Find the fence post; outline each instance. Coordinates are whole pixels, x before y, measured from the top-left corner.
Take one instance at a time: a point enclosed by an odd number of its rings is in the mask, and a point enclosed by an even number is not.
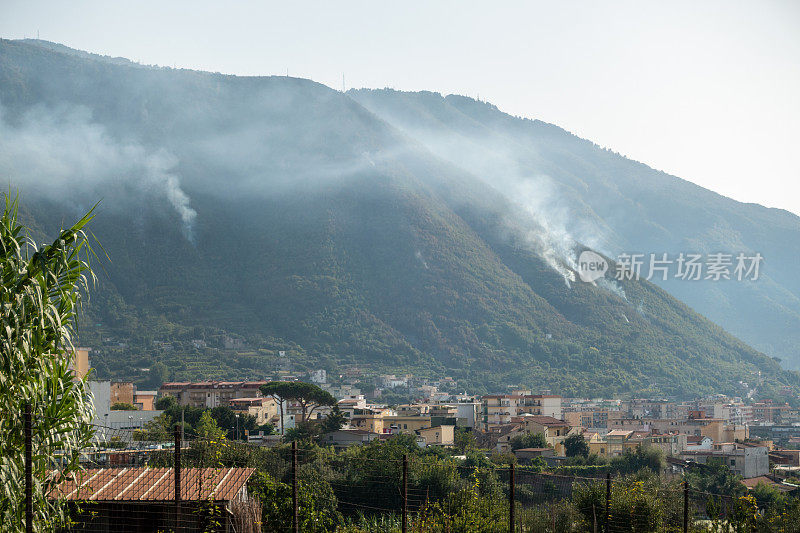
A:
[[[180,530],[181,524],[181,457],[182,435],[183,427],[176,424],[174,428],[174,491],[175,513],[175,525],[176,531]]]
[[[684,498],[683,521],[683,532],[688,533],[689,529],[688,530],[689,506],[689,489],[688,482],[684,480]]]
[[[294,533],[299,533],[299,522],[298,499],[298,495],[297,472],[298,468],[297,449],[297,442],[293,440],[291,449],[292,451],[292,500],[293,512],[292,525]]]
[[[33,489],[32,462],[32,425],[31,404],[26,402],[24,408],[24,450],[25,460],[24,468],[25,474],[25,529],[26,533],[32,533],[33,529]]]
[[[408,481],[408,464],[407,455],[403,454],[402,473],[402,533],[407,533],[407,503]]]
[[[606,478],[606,487],[605,510],[605,516],[604,520],[605,526],[605,532],[609,533],[610,502],[611,498],[611,475],[608,471]]]
[[[509,473],[509,529],[510,533],[515,533],[515,467],[514,463],[511,463]]]

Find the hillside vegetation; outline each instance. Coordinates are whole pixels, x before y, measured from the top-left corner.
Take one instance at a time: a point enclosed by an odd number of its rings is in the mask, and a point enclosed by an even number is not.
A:
[[[467,169],[367,109],[354,97],[306,80],[283,77],[243,78],[200,72],[144,67],[31,42],[0,41],[0,132],[9,142],[0,145],[0,173],[21,190],[27,221],[46,232],[100,199],[95,233],[110,257],[81,326],[81,344],[93,346],[92,361],[100,376],[134,379],[143,386],[157,386],[162,379],[259,379],[276,368],[337,370],[346,364],[425,376],[451,375],[476,392],[505,390],[511,384],[548,388],[564,394],[670,394],[685,396],[711,391],[744,393],[743,381],[769,392],[783,384],[798,386],[796,374],[782,371],[777,361],[745,344],[651,283],[634,281],[597,286],[564,280],[570,266],[542,248],[550,240],[542,220],[514,202],[475,165]],[[531,196],[552,194],[533,185]]]

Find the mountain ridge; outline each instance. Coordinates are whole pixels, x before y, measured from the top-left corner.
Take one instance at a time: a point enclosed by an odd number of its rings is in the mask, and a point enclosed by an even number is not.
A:
[[[449,373],[476,390],[500,390],[512,382],[544,387],[571,394],[647,392],[686,395],[702,391],[743,392],[739,383],[764,373],[763,390],[797,385],[797,375],[781,371],[775,360],[753,350],[648,282],[622,282],[627,301],[610,290],[565,280],[568,263],[545,260],[536,246],[547,241],[534,213],[525,213],[481,179],[437,155],[348,96],[317,84],[279,77],[240,79],[219,75],[123,66],[56,53],[35,46],[9,47],[4,40],[0,44],[0,102],[6,110],[4,129],[15,142],[0,151],[0,169],[21,187],[30,219],[45,231],[79,211],[74,202],[104,195],[95,232],[113,260],[84,321],[81,342],[97,346],[93,359],[100,373],[152,385],[165,378],[258,378],[286,363],[277,353],[285,350],[295,368],[336,368],[346,364],[369,365],[379,370],[408,369],[422,376]],[[18,139],[33,141],[52,150],[59,165],[44,166],[29,154],[31,147]],[[41,175],[65,176],[57,194],[45,190]],[[70,139],[77,139],[87,157],[74,159]],[[224,348],[230,336],[244,340],[245,349]],[[108,163],[100,168],[85,164],[85,158]],[[192,339],[207,339],[207,347],[197,348]]]

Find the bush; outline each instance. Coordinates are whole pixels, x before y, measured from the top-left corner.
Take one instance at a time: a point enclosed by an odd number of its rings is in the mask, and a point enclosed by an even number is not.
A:
[[[322,533],[335,530],[343,521],[341,514],[337,510],[337,501],[329,485],[324,482],[317,483],[300,481],[298,488],[298,505],[299,529],[304,532],[315,533]],[[260,500],[262,507],[262,531],[284,531],[290,523],[293,512],[292,507],[292,486],[275,480],[272,476],[258,471],[251,479],[248,485],[249,492]]]

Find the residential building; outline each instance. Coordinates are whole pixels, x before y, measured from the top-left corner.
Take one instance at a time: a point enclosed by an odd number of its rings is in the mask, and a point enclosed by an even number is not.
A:
[[[692,451],[711,450],[712,448],[713,440],[709,437],[701,435],[688,435],[686,444],[685,451]]]
[[[658,399],[632,399],[623,401],[620,403],[620,410],[627,418],[674,418],[677,414],[676,406],[674,402]]]
[[[441,425],[427,428],[422,428],[416,431],[416,434],[423,438],[426,446],[452,446],[454,443],[454,432],[455,426],[449,425]]]
[[[74,373],[76,379],[83,379],[90,371],[89,353],[92,349],[88,348],[79,348],[74,349],[72,360],[69,366]]]
[[[792,408],[787,404],[780,405],[768,400],[763,402],[757,402],[752,405],[752,421],[760,423],[770,423],[774,424],[781,423],[783,419],[783,414],[787,412],[790,416],[786,418],[791,418],[792,412]]]
[[[360,445],[367,444],[380,437],[379,433],[357,429],[342,429],[325,434],[322,438],[324,444],[333,446],[336,448],[343,448],[355,445]]]
[[[493,426],[511,423],[513,418],[525,413],[533,415],[548,416],[558,419],[562,418],[561,397],[556,395],[532,394],[526,390],[512,391],[512,394],[487,395],[481,398],[482,408],[483,427],[485,431]]]
[[[568,423],[550,416],[524,414],[516,419],[522,424],[522,428],[525,432],[535,434],[542,434],[548,444],[554,448],[557,454],[564,455],[565,451],[562,443],[568,436],[579,431]]]
[[[379,381],[381,386],[385,388],[409,387],[409,382],[412,377],[411,375],[400,376],[396,376],[393,374],[388,375],[383,375],[379,377]]]
[[[386,423],[386,417],[397,415],[393,409],[387,407],[371,406],[363,409],[357,410],[350,416],[350,426],[354,428],[377,433],[384,433],[389,431],[389,427]]]
[[[205,381],[201,382],[178,382],[164,383],[159,390],[159,396],[174,396],[180,405],[187,405],[204,408],[211,408],[219,406],[227,406],[230,400],[237,398],[251,398],[261,396],[260,388],[266,381],[245,382],[241,381],[236,382],[224,381]]]
[[[749,430],[747,425],[727,423],[721,419],[701,417],[696,418],[652,420],[648,421],[649,427],[653,430],[663,433],[669,433],[674,432],[697,436],[701,435],[710,437],[713,442],[726,442],[743,441],[747,439],[749,435]]]
[[[234,412],[254,416],[258,425],[262,425],[268,423],[274,424],[279,424],[280,411],[276,399],[269,397],[256,397],[252,398],[236,398],[229,400],[228,405]]]
[[[362,395],[362,391],[356,387],[349,385],[343,385],[337,386],[325,383],[319,386],[324,390],[325,390],[338,399],[345,399],[357,397]]]
[[[658,433],[651,433],[651,434],[639,436],[631,442],[644,447],[653,447],[658,448],[663,451],[665,456],[677,456],[687,449],[687,435],[679,433],[662,434]]]
[[[111,405],[119,403],[123,403],[132,405],[135,404],[134,396],[135,394],[135,385],[131,382],[120,382],[112,381],[110,388],[110,397]]]
[[[527,464],[537,458],[553,457],[555,455],[555,451],[551,448],[522,448],[513,451],[514,455],[521,464]]]
[[[134,390],[134,404],[139,410],[150,411],[155,410],[155,403],[157,396],[157,391],[142,391]]]
[[[384,432],[392,432],[408,434],[415,434],[418,430],[431,427],[431,416],[413,416],[397,415],[395,416],[387,416],[383,418]]]
[[[729,468],[732,472],[745,478],[752,478],[769,474],[769,462],[767,446],[749,446],[733,443],[720,443],[713,445],[712,450],[686,451],[679,456],[683,459],[706,465],[711,458],[719,460]]]

